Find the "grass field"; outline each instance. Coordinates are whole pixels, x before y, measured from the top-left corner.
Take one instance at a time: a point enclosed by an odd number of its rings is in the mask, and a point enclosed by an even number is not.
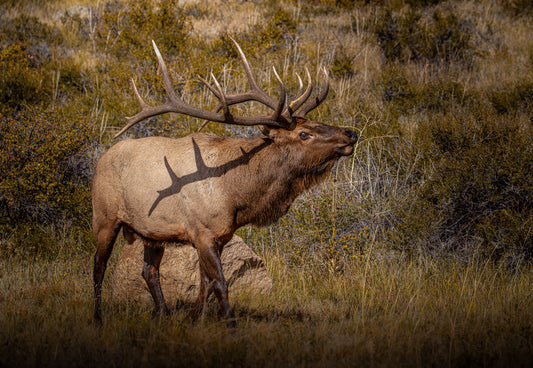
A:
[[[0,0],[0,363],[0,368],[26,366],[167,366],[308,367],[354,366],[533,367],[533,3],[527,0],[439,1],[388,0],[384,1],[317,0],[250,1],[90,0]],[[108,302],[110,278],[121,248],[119,239],[105,282],[102,327],[92,323],[92,261],[95,240],[91,232],[90,181],[97,158],[116,141],[112,137],[139,108],[129,84],[133,75],[144,98],[153,105],[165,99],[150,40],[155,39],[166,61],[177,89],[194,105],[212,109],[216,101],[196,80],[213,72],[230,93],[247,89],[247,82],[230,37],[238,41],[247,55],[260,85],[274,97],[278,88],[271,71],[274,65],[292,94],[297,90],[296,75],[308,67],[316,84],[321,85],[320,67],[325,66],[332,82],[329,98],[309,116],[329,124],[356,130],[360,137],[354,155],[339,162],[326,182],[300,196],[280,221],[265,228],[244,227],[237,232],[264,260],[275,286],[269,295],[256,295],[245,289],[229,297],[237,319],[237,329],[229,332],[217,315],[217,302],[212,302],[199,322],[188,320],[185,307],[166,318],[152,318],[152,305]],[[197,131],[204,121],[172,114],[137,125],[124,138],[158,135],[180,137]],[[204,132],[240,137],[260,134],[257,130],[209,123]],[[264,113],[257,104],[234,108],[240,115]]]
[[[421,257],[409,260],[375,258],[371,255],[350,263],[342,275],[324,273],[310,265],[306,267],[291,267],[282,262],[274,249],[262,254],[275,284],[270,295],[249,295],[244,289],[240,295],[230,295],[238,323],[236,331],[229,331],[216,315],[216,302],[211,303],[203,319],[192,323],[180,309],[169,318],[152,318],[150,305],[123,304],[104,307],[104,321],[101,327],[92,323],[91,256],[85,253],[66,259],[13,261],[1,260],[0,339],[0,365],[6,366],[270,366],[531,366],[533,357],[532,287],[533,273],[530,267],[509,271],[489,264],[472,266],[450,260],[446,262]]]

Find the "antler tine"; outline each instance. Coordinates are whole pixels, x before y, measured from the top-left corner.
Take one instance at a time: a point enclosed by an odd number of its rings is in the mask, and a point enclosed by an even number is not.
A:
[[[301,96],[304,91],[304,87],[301,78],[298,73],[295,73],[297,77],[299,85],[299,89],[297,95],[297,96]],[[293,104],[294,101],[287,106],[286,112],[289,118],[289,120],[292,120],[294,109],[292,108]]]
[[[211,76],[214,82],[220,96],[219,100],[220,100],[219,104],[221,104],[224,111],[224,115],[228,117],[232,117],[231,116],[227,102],[226,97],[221,87],[221,86],[216,78],[212,72]],[[221,109],[217,109],[217,111],[219,110]]]
[[[240,45],[232,38],[230,38],[235,45],[242,62],[251,89],[241,94],[225,95],[226,103],[229,106],[239,103],[255,100],[267,106],[276,112],[279,107],[279,100],[283,99],[284,103],[286,98],[286,89],[277,72],[275,72],[276,78],[280,84],[280,99],[277,101],[265,93],[258,85],[253,74],[249,63]],[[219,102],[214,111],[219,112],[223,107],[223,103],[221,102],[218,90],[203,78],[199,78],[219,100]],[[281,114],[274,114],[274,119],[284,119]]]
[[[301,87],[298,93],[298,97],[289,104],[288,109],[291,114],[298,110],[308,99],[312,92],[313,88],[311,76],[309,71],[307,67],[305,69],[308,82],[307,87],[304,93],[303,89],[303,85],[300,77],[298,75],[299,82]]]
[[[273,71],[276,78],[277,79],[280,86],[280,96],[279,98],[277,107],[273,115],[274,120],[279,120],[283,111],[284,105],[285,107],[286,94],[286,90],[285,86],[277,72],[275,68],[276,67],[273,67]]]
[[[222,102],[221,98],[222,98],[219,94],[219,90],[218,90],[214,87],[202,77],[198,75],[198,77],[203,84],[212,92],[219,101],[214,111],[218,113],[220,110],[224,108],[224,106],[228,107],[227,99],[227,95],[223,94],[224,101]],[[205,126],[208,122],[207,119],[201,126],[198,131],[201,131]],[[214,79],[216,79],[213,74],[212,72],[211,75]]]
[[[274,109],[277,104],[276,101],[266,94],[258,85],[254,77],[252,72],[248,61],[243,51],[238,43],[234,39],[230,37],[237,49],[238,53],[241,58],[251,89],[250,93],[260,95],[254,97],[260,97],[261,101],[262,102],[273,109]]]
[[[136,86],[136,84],[133,78],[131,78],[131,80],[135,96],[137,99],[142,108],[149,107],[140,95]]]
[[[278,102],[264,92],[259,86],[252,73],[250,65],[240,45],[231,37],[232,42],[234,43],[242,62],[251,89],[241,94],[225,95],[225,104],[228,106],[243,102],[255,100],[271,108],[274,112],[272,119],[280,122],[284,122],[287,127],[291,124],[283,115],[286,97],[286,88],[276,71],[274,68],[274,74],[280,86],[280,96]],[[213,93],[219,100],[219,102],[215,108],[215,111],[218,112],[225,107],[219,95],[219,91],[216,89],[206,81],[202,79],[202,81]]]
[[[143,110],[148,109],[151,107],[144,101],[140,95],[136,86],[136,84],[133,78],[131,80],[134,92],[134,94],[140,105]],[[127,123],[128,121],[127,125],[122,128],[114,137],[115,138],[119,137],[122,134],[132,126],[138,122],[135,118],[135,116],[133,117],[126,117]]]
[[[299,89],[297,95],[298,96],[302,95],[302,94],[304,90],[304,86],[301,78],[298,73],[295,73],[297,77],[299,86]]]
[[[312,110],[321,104],[326,98],[329,91],[329,77],[327,71],[323,66],[322,71],[324,74],[326,82],[325,86],[322,89],[317,97],[313,99],[306,101],[305,103],[297,113],[295,116],[299,117],[303,117]]]
[[[204,79],[200,78],[203,83],[212,91],[219,100],[219,102],[214,110],[217,112],[224,108],[226,114],[229,114],[228,104],[230,105],[251,100],[256,100],[251,91],[248,92],[241,95],[233,95],[227,96],[223,93],[219,83],[213,74],[211,74],[212,77],[216,86],[216,89]],[[274,74],[280,86],[280,95],[273,114],[272,115],[272,119],[277,121],[284,119],[282,116],[284,109],[286,98],[286,88],[274,66],[273,68]]]
[[[127,124],[113,137],[115,138],[119,137],[121,135],[132,126],[138,122],[145,118],[146,117],[139,117],[139,116],[142,112],[147,110],[151,107],[144,101],[140,95],[136,86],[136,84],[133,78],[131,80],[135,96],[141,106],[142,110],[141,113],[134,115],[136,116],[130,117],[125,117]]]
[[[162,74],[165,91],[167,94],[167,102],[161,106],[152,107],[145,103],[138,91],[135,83],[132,78],[132,81],[135,95],[141,106],[141,112],[131,117],[126,117],[127,125],[120,130],[114,137],[114,139],[118,137],[135,124],[147,118],[168,112],[184,112],[181,110],[188,111],[187,107],[193,107],[184,103],[178,96],[172,86],[172,83],[166,65],[158,48],[155,42],[152,40],[153,47],[157,57]]]
[[[157,46],[155,42],[152,40],[153,47],[157,57],[162,74],[164,87],[167,94],[167,101],[171,101],[181,105],[182,100],[178,96],[173,88],[172,83],[167,67]]]
[[[199,74],[198,77],[203,84],[204,84],[219,100],[220,98],[218,94],[220,92],[216,89],[208,82],[202,77]],[[212,72],[211,75],[213,75]]]

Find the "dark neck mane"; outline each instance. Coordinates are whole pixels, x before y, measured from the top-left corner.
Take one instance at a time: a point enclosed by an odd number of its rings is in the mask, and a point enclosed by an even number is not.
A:
[[[314,185],[322,181],[327,175],[333,165],[333,161],[314,167],[306,167],[300,154],[289,149],[272,143],[268,145],[250,159],[249,164],[241,166],[235,176],[248,185],[229,185],[229,190],[236,202],[236,223],[237,227],[250,223],[259,226],[264,226],[274,222],[286,213],[297,196]],[[239,192],[235,192],[235,188],[239,188]]]

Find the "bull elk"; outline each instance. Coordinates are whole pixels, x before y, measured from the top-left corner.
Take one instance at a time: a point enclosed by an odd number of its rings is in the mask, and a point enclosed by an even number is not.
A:
[[[179,97],[173,87],[166,65],[155,43],[153,45],[159,64],[167,97],[164,104],[152,108],[144,102],[133,81],[133,89],[142,109],[135,116],[127,118],[127,124],[117,136],[141,120],[168,112],[179,113],[215,122],[259,127],[264,136],[247,138],[234,138],[198,133],[177,139],[154,137],[123,140],[112,147],[98,160],[92,184],[93,227],[97,243],[94,261],[94,319],[101,320],[101,292],[105,269],[118,233],[122,228],[125,239],[130,242],[140,239],[144,245],[144,261],[142,273],[154,300],[157,314],[169,314],[160,286],[159,267],[167,243],[176,242],[189,244],[196,248],[199,258],[200,285],[199,294],[190,314],[194,317],[200,313],[209,295],[214,292],[219,302],[221,314],[232,327],[235,323],[228,303],[228,287],[222,271],[220,256],[225,244],[230,240],[237,229],[247,224],[262,226],[272,223],[285,214],[298,195],[323,179],[340,157],[352,155],[357,138],[356,132],[305,119],[305,115],[325,100],[329,87],[328,77],[324,68],[326,83],[317,96],[311,99],[312,83],[308,69],[306,89],[299,76],[300,88],[294,100],[286,105],[286,88],[274,68],[274,74],[279,84],[280,94],[277,100],[267,95],[257,84],[245,55],[237,43],[233,41],[242,60],[250,87],[245,93],[226,95],[213,75],[213,85],[201,78],[200,79],[219,101],[214,112],[192,106]],[[272,115],[245,117],[232,115],[229,106],[248,101],[257,101],[272,110]]]

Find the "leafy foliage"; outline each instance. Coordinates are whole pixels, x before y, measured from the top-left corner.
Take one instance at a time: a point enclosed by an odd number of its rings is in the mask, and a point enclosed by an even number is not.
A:
[[[481,103],[488,104],[479,94],[471,91],[467,92],[464,85],[460,81],[456,81],[448,79],[436,78],[429,80],[425,83],[416,83],[412,79],[417,78],[405,72],[402,68],[397,65],[392,65],[384,68],[378,85],[382,88],[381,98],[386,102],[391,113],[398,114],[404,114],[424,112],[439,113],[453,110],[460,106],[466,108],[473,108]],[[516,109],[520,103],[521,97],[510,97],[506,98],[502,96],[501,100],[502,107],[505,103],[511,109]]]
[[[524,111],[531,114],[533,105],[533,82],[525,80],[520,83],[513,86],[505,86],[501,87],[496,90],[491,92],[489,99],[496,111],[501,114],[519,111]]]
[[[155,7],[153,1],[146,0],[130,1],[124,3],[110,2],[105,3],[101,18],[97,20],[96,35],[97,41],[102,48],[109,49],[118,57],[125,58],[132,56],[138,58],[146,55],[145,50],[149,50],[150,40],[155,40],[169,55],[182,55],[187,49],[187,35],[191,28],[189,21],[183,8],[176,6],[174,0],[160,0]]]
[[[35,17],[22,14],[7,20],[0,25],[0,44],[5,44],[24,43],[28,44],[51,43],[59,44],[62,40],[58,29],[45,24]]]
[[[51,91],[46,88],[46,83],[43,85],[44,76],[35,68],[31,64],[32,56],[27,53],[27,48],[19,43],[15,43],[4,49],[0,52],[0,103],[10,106],[12,108],[19,109],[25,104],[36,104],[44,100]]]
[[[515,15],[525,15],[527,16],[533,14],[533,0],[499,0],[503,8]]]
[[[421,128],[419,138],[434,168],[421,186],[416,198],[402,209],[399,218],[401,223],[395,234],[411,234],[402,240],[404,246],[410,247],[417,244],[413,239],[424,237],[432,240],[436,247],[447,246],[439,251],[470,252],[474,249],[465,249],[464,245],[474,238],[483,255],[499,258],[503,255],[523,257],[531,257],[533,250],[533,185],[533,130],[521,130],[517,123],[504,119],[493,121],[489,118],[466,121],[446,116],[444,125],[441,121],[430,122]]]
[[[421,11],[412,9],[404,14],[396,15],[390,8],[386,8],[374,29],[379,44],[385,56],[389,60],[442,62],[447,63],[454,61],[459,61],[471,64],[474,53],[472,39],[474,30],[472,22],[467,19],[461,19],[454,13],[445,13],[439,10],[434,11],[431,18],[425,19]]]
[[[265,25],[258,25],[256,29],[252,31],[257,34],[257,38],[254,37],[255,40],[259,39],[259,47],[264,47],[267,51],[278,48],[284,42],[289,42],[294,41],[297,33],[297,26],[291,15],[281,7],[278,7],[272,14],[268,21]]]
[[[533,162],[532,89],[533,57],[531,0],[468,1],[414,0],[318,0],[248,1],[106,0],[81,3],[61,0],[0,0],[0,267],[0,366],[32,366],[137,364],[199,366],[239,365],[380,366],[416,365],[441,366],[512,365],[531,366],[532,327]],[[99,155],[115,142],[111,137],[139,107],[130,89],[132,76],[148,104],[162,102],[164,94],[150,40],[155,39],[166,61],[178,92],[194,105],[213,108],[213,97],[194,81],[213,72],[226,89],[245,90],[247,83],[230,36],[240,43],[259,76],[259,84],[277,93],[277,84],[266,71],[275,64],[291,92],[298,89],[289,76],[307,66],[316,82],[320,66],[326,66],[331,76],[330,98],[310,116],[324,122],[357,130],[360,138],[354,155],[340,162],[328,181],[300,197],[278,223],[262,229],[242,228],[238,232],[263,258],[275,285],[269,295],[231,295],[241,328],[229,336],[211,308],[195,323],[189,322],[184,310],[158,321],[150,317],[150,304],[125,303],[115,307],[101,327],[90,323],[92,301],[87,289],[94,244],[90,223],[90,174]],[[130,135],[182,136],[198,130],[201,120],[168,115],[137,125]],[[253,131],[208,124],[203,131],[227,135],[249,135]]]
[[[0,121],[1,134],[0,141],[0,168],[3,174],[0,183],[0,209],[1,217],[8,226],[24,222],[40,222],[55,223],[64,219],[86,223],[89,215],[89,184],[92,163],[89,155],[93,137],[93,129],[83,116],[74,114],[69,116],[64,112],[46,112],[38,114],[24,112],[20,114],[1,116]]]

